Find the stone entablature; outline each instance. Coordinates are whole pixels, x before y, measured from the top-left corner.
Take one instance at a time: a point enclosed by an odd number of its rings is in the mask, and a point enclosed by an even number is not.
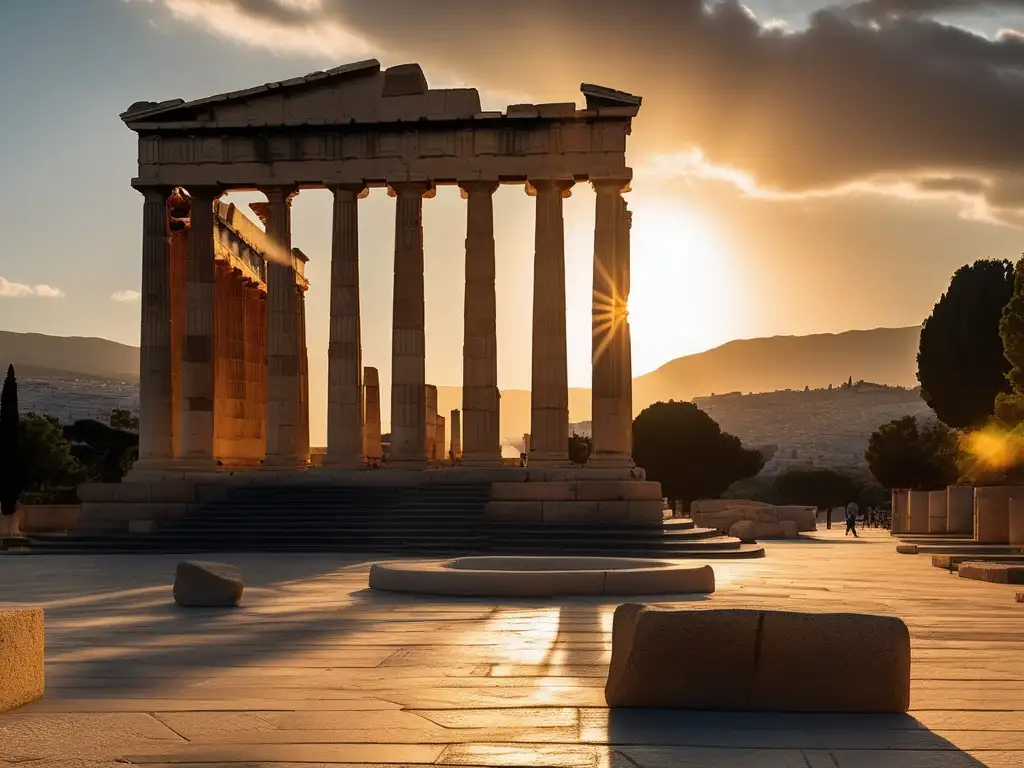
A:
[[[381,187],[393,182],[427,180],[437,185],[479,180],[522,182],[536,178],[559,178],[578,181],[632,175],[625,165],[626,138],[640,106],[640,97],[586,84],[581,87],[588,109],[578,110],[573,103],[511,105],[506,112],[482,112],[476,89],[429,89],[419,65],[403,65],[382,71],[379,62],[371,60],[264,86],[189,102],[137,103],[120,117],[139,137],[139,173],[133,184],[218,185],[235,190],[286,184],[317,187],[350,182]]]

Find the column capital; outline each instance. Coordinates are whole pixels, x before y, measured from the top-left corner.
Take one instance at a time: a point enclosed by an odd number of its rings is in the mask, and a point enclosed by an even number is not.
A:
[[[542,178],[530,179],[526,182],[525,191],[528,196],[535,197],[540,190],[553,188],[557,190],[562,198],[569,198],[571,195],[571,190],[575,183],[575,179],[568,177],[554,177],[552,178]]]
[[[405,196],[413,196],[418,195],[425,199],[433,198],[436,194],[436,189],[434,183],[429,180],[389,180],[387,183],[387,192],[390,197]]]
[[[297,185],[281,185],[279,186],[272,186],[262,187],[258,190],[267,197],[268,204],[278,204],[282,203],[290,207],[292,201],[299,191]]]
[[[350,196],[356,199],[363,199],[367,197],[369,193],[369,188],[364,181],[356,181],[358,182],[327,183],[324,185],[336,198],[340,196]]]
[[[622,194],[630,191],[631,173],[627,174],[619,174],[608,176],[595,176],[591,177],[590,181],[593,187],[598,194]]]
[[[469,199],[470,194],[477,195],[493,195],[501,183],[496,179],[489,179],[485,180],[470,180],[457,182],[460,190],[460,195],[462,199]]]
[[[146,202],[153,202],[167,200],[170,196],[175,187],[167,185],[133,185],[134,189],[143,195]]]

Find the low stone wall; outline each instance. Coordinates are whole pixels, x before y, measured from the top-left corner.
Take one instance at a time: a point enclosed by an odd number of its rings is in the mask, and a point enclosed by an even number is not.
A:
[[[929,530],[929,491],[910,490],[908,494],[908,527],[907,532],[911,534],[927,534]]]
[[[81,508],[76,532],[80,534],[145,532],[150,531],[184,516],[190,507],[197,499],[197,483],[181,480],[166,480],[149,482],[87,483],[78,487],[78,494]]]
[[[71,504],[67,505],[24,505],[19,507],[17,514],[19,530],[23,533],[28,534],[60,533],[75,531],[78,527],[80,512],[80,504]]]
[[[946,531],[953,534],[974,535],[974,486],[966,486],[954,485],[947,488],[947,520]]]
[[[725,507],[712,511],[694,511],[691,506],[691,516],[697,526],[716,529],[726,532],[736,523],[744,520],[752,522],[766,531],[777,527],[784,522],[794,523],[798,532],[816,531],[816,511],[814,507],[782,506],[778,507],[766,504],[741,502],[734,502],[732,507]],[[758,538],[774,537],[766,533]]]
[[[1000,544],[1005,545],[1009,543],[1009,500],[1015,497],[1024,498],[1024,487],[1018,486],[993,486],[975,488],[975,540],[982,544]]]
[[[1010,499],[1008,513],[1008,545],[1015,546],[1024,548],[1024,496]]]
[[[632,526],[661,525],[664,518],[664,505],[660,483],[641,480],[608,480],[568,479],[543,482],[495,482],[491,484],[489,500],[485,506],[484,518],[489,521],[537,525],[583,525]]]
[[[644,605],[627,604],[617,607],[613,622],[612,655],[605,693],[609,707],[661,707],[698,710],[869,713],[904,713],[910,705],[910,633],[900,618],[860,614],[821,614],[749,610],[658,610]]]
[[[4,712],[38,699],[43,695],[45,686],[44,663],[44,614],[42,608],[18,608],[14,609],[0,608],[0,712]]]
[[[937,533],[947,533],[947,489],[939,490],[929,491],[929,508],[928,533],[932,534]]]

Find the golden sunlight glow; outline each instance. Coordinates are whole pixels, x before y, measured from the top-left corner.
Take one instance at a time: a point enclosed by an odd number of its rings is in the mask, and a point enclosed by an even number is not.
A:
[[[1024,459],[1024,434],[1019,430],[1007,430],[997,425],[991,425],[965,435],[962,439],[962,446],[969,457],[971,466],[967,470],[966,474],[971,478],[983,472],[1000,472],[1020,464]]]
[[[742,278],[736,274],[729,242],[714,220],[681,203],[673,207],[638,199],[630,202],[634,212],[631,240],[631,289],[628,306],[631,331],[634,376],[645,373],[676,357],[702,351],[735,337],[743,321]]]

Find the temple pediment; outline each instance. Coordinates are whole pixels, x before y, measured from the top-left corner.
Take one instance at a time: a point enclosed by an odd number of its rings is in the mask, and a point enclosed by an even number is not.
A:
[[[470,119],[481,111],[479,93],[474,89],[430,89],[419,64],[405,64],[382,70],[378,60],[368,60],[305,76],[187,102],[179,99],[161,102],[136,102],[120,117],[130,128],[137,129],[172,125],[191,124],[205,127],[250,127],[276,125],[333,125],[355,123],[380,123]]]

